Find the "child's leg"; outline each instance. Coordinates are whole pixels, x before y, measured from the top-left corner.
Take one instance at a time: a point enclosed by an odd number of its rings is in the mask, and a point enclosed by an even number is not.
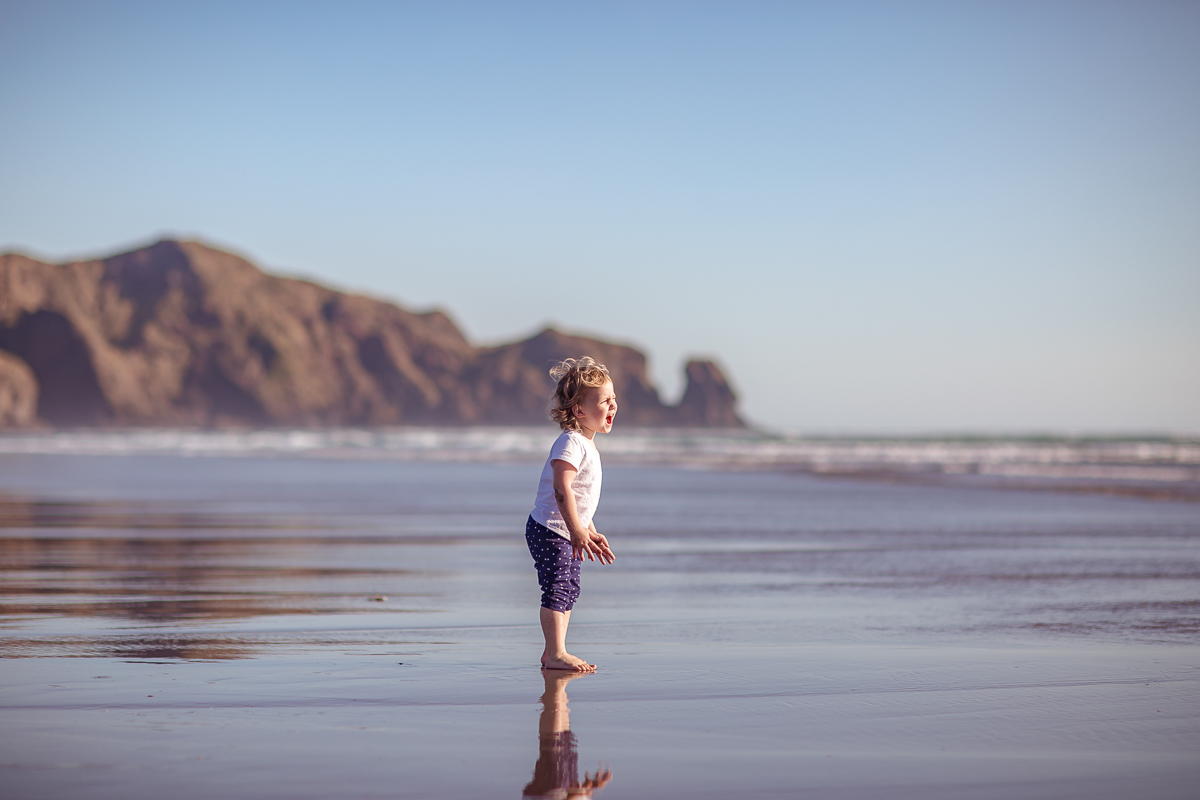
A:
[[[571,609],[579,593],[580,562],[574,559],[569,541],[548,530],[530,518],[527,524],[526,539],[535,562],[542,593],[540,620],[545,640],[545,648],[540,661],[545,668],[588,672],[596,670],[594,666],[568,653],[565,647],[565,638]]]
[[[580,672],[595,672],[596,666],[568,653],[565,647],[565,639],[570,616],[570,610],[558,611],[542,606],[540,610],[540,621],[545,641],[545,648],[540,662],[546,669],[562,669]]]

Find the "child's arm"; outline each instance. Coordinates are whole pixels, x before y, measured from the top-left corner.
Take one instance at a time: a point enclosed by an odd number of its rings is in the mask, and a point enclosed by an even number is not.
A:
[[[573,490],[573,483],[578,471],[568,462],[556,458],[553,462],[553,488],[557,506],[570,534],[571,542],[575,558],[581,560],[586,556],[590,560],[596,560],[597,556],[602,563],[613,563],[614,557],[605,537],[594,531],[594,526],[584,527],[580,519]]]

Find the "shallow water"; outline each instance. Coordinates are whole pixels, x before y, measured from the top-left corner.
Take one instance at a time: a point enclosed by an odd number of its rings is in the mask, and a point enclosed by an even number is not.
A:
[[[1192,797],[1200,769],[1200,504],[1054,492],[889,484],[804,475],[608,465],[598,522],[619,555],[614,566],[587,564],[569,638],[573,650],[601,666],[567,685],[580,776],[605,762],[613,776],[597,797]],[[11,455],[0,457],[0,648],[4,797],[280,796],[521,797],[538,763],[544,680],[536,666],[538,590],[522,535],[540,464],[332,459],[273,454],[238,457]]]

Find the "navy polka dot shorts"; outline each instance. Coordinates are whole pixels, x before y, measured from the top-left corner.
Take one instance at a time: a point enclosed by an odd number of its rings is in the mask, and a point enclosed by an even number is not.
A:
[[[571,610],[580,593],[581,561],[574,558],[570,541],[545,528],[530,516],[526,528],[526,540],[536,568],[542,592],[541,606],[555,611],[564,612]]]

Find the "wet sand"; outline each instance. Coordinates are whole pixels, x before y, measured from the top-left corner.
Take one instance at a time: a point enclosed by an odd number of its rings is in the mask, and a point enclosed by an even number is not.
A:
[[[568,784],[606,767],[612,778],[596,797],[1193,798],[1200,773],[1200,509],[1196,504],[1059,493],[879,484],[791,475],[626,468],[608,470],[598,526],[612,537],[619,561],[611,567],[588,566],[568,642],[601,669],[563,685],[570,736],[546,742],[546,681],[538,667],[537,589],[521,534],[537,466],[496,464],[361,463],[326,460],[33,456],[0,460],[3,598],[0,608],[0,797],[516,797],[544,790],[536,775]],[[465,499],[446,487],[472,485]]]

